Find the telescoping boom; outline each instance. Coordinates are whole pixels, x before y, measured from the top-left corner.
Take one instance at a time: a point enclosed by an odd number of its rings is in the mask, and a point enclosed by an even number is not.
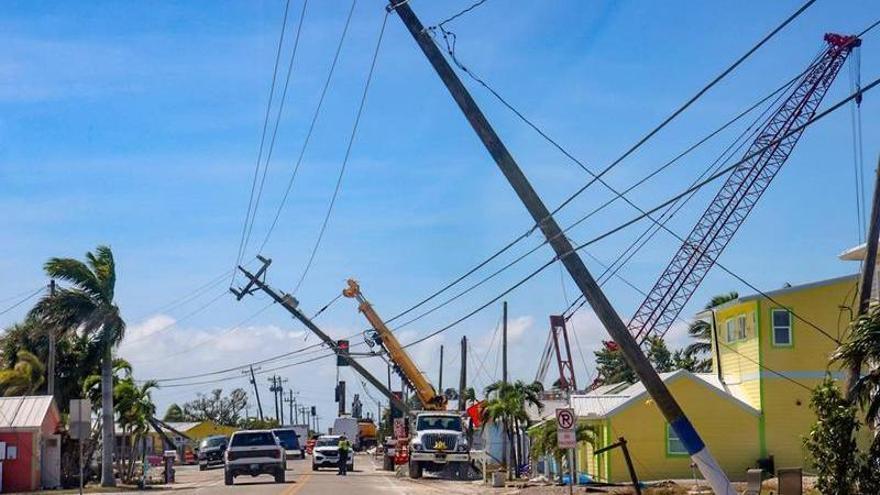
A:
[[[357,281],[349,279],[343,293],[345,297],[357,299],[359,305],[358,309],[366,318],[377,334],[378,340],[399,372],[407,380],[414,390],[422,404],[423,408],[427,410],[446,410],[447,398],[443,394],[438,394],[409,356],[397,339],[360,291],[360,287]]]

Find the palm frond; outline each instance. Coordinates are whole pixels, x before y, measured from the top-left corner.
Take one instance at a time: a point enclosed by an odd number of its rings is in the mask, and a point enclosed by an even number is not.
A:
[[[104,301],[110,303],[114,298],[116,273],[115,275],[115,263],[112,251],[108,246],[101,245],[96,248],[94,253],[90,252],[86,254],[87,262],[96,276],[99,283]]]
[[[86,292],[93,297],[102,297],[102,288],[99,280],[86,264],[78,260],[70,258],[50,258],[44,265],[44,270],[50,277],[62,280],[68,282]]]

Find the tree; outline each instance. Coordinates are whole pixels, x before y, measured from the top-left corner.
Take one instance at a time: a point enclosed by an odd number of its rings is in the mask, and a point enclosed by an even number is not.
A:
[[[512,458],[514,465],[514,474],[518,477],[520,473],[520,467],[519,458],[522,451],[520,444],[521,430],[528,425],[527,404],[543,410],[543,404],[540,398],[540,393],[543,388],[540,384],[527,384],[521,380],[512,384],[502,381],[498,381],[488,386],[485,391],[486,397],[481,410],[482,420],[487,423],[492,422],[501,425],[503,433],[508,438],[508,443],[512,448]]]
[[[149,430],[150,425],[149,421],[155,414],[155,407],[151,397],[151,391],[158,386],[157,382],[149,380],[138,386],[130,376],[121,380],[114,390],[114,404],[118,419],[118,423],[122,431],[123,437],[130,442],[128,451],[119,456],[118,469],[124,479],[129,482],[134,478],[135,458],[134,454],[136,446],[144,440]]]
[[[609,384],[625,382],[630,383],[637,381],[637,376],[627,363],[620,348],[614,341],[603,341],[603,347],[599,350],[594,352],[596,359],[598,379],[603,383]]]
[[[875,304],[870,307],[867,313],[852,322],[850,326],[849,339],[840,346],[832,356],[832,360],[841,363],[844,369],[850,369],[854,362],[864,368],[863,374],[853,385],[848,397],[861,407],[865,414],[867,423],[874,431],[880,422],[880,305]]]
[[[172,403],[167,409],[163,418],[164,421],[169,422],[181,422],[185,421],[185,416],[183,411],[181,407],[176,403]]]
[[[664,339],[657,335],[649,335],[646,340],[648,345],[647,356],[658,373],[664,373],[672,371],[676,369],[676,364],[673,359],[673,355],[668,348]]]
[[[239,424],[241,420],[241,413],[247,406],[247,394],[241,387],[231,391],[227,397],[222,396],[222,389],[214,389],[208,394],[198,394],[195,400],[185,403],[182,407],[184,419],[188,421],[211,421],[220,425],[234,426]]]
[[[544,422],[532,428],[529,432],[532,439],[530,454],[533,459],[537,459],[541,457],[549,456],[555,459],[557,466],[561,466],[563,459],[566,455],[566,450],[559,448],[557,441],[557,426],[556,421],[551,419]],[[580,423],[576,426],[575,433],[577,442],[589,442],[595,446],[597,439],[597,432],[593,427]]]
[[[817,475],[817,488],[823,495],[850,495],[856,493],[856,475],[858,471],[857,454],[858,450],[854,434],[859,428],[855,408],[846,401],[833,379],[827,377],[823,383],[815,389],[811,398],[810,406],[816,414],[817,420],[804,442],[805,447],[811,456]]]
[[[17,396],[32,395],[43,384],[44,380],[45,367],[41,361],[35,355],[28,351],[24,350],[19,350],[16,355],[18,360],[11,369],[0,371],[0,393],[4,396]]]
[[[710,355],[712,346],[712,329],[710,324],[703,320],[696,320],[689,325],[688,333],[691,338],[695,340],[685,348],[684,353],[682,357],[694,362],[694,367],[693,371],[700,372],[709,372],[712,368],[712,360]],[[704,308],[709,310],[730,301],[735,300],[739,297],[736,291],[730,292],[713,296]]]
[[[114,300],[116,276],[115,263],[111,249],[106,246],[98,246],[95,251],[86,253],[86,262],[70,258],[50,258],[43,267],[48,276],[69,283],[71,287],[63,287],[57,290],[54,296],[48,295],[39,300],[31,312],[33,316],[61,332],[79,331],[86,335],[94,335],[100,343],[103,352],[101,369],[102,385],[102,486],[116,486],[112,467],[115,441],[114,429],[113,388],[113,348],[122,340],[125,330],[125,323]]]

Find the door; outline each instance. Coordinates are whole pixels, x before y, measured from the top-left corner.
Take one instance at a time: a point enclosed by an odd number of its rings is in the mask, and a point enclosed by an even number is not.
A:
[[[43,436],[41,462],[41,487],[45,489],[60,487],[61,483],[60,462],[60,435],[47,435]]]

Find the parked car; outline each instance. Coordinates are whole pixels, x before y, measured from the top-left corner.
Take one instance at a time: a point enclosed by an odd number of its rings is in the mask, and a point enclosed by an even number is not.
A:
[[[285,449],[286,459],[292,459],[296,458],[301,459],[305,459],[305,449],[300,443],[299,436],[293,428],[277,428],[272,430],[282,446]]]
[[[273,475],[276,483],[284,483],[286,463],[284,449],[271,430],[246,430],[232,433],[225,455],[225,485],[232,485],[236,476],[243,475],[249,475],[253,477],[263,474]]]
[[[217,436],[210,436],[203,439],[200,443],[198,451],[198,459],[199,469],[203,471],[214,465],[224,465],[224,455],[228,445],[228,440],[225,436],[219,435]]]
[[[338,446],[341,436],[333,435],[322,435],[317,440],[313,449],[312,462],[312,470],[317,471],[322,467],[339,467],[339,450]],[[349,470],[353,470],[353,452],[349,452],[346,464]]]

